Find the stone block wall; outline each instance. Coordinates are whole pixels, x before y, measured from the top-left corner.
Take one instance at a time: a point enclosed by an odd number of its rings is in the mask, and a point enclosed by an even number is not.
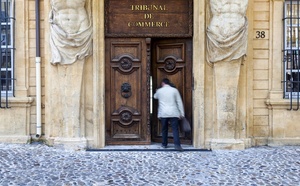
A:
[[[269,65],[270,55],[269,51],[270,35],[270,0],[254,0],[253,5],[253,9],[249,15],[253,15],[253,30],[249,30],[249,32],[252,32],[253,40],[253,47],[249,49],[253,51],[253,136],[256,140],[256,144],[265,144],[268,137],[270,128],[269,123],[269,114],[268,109],[265,103],[265,100],[268,96],[270,86],[270,78]]]

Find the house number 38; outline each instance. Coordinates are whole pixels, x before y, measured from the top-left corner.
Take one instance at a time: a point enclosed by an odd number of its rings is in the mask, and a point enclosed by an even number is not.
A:
[[[257,40],[259,38],[265,38],[266,37],[265,32],[266,31],[256,31],[256,36]]]

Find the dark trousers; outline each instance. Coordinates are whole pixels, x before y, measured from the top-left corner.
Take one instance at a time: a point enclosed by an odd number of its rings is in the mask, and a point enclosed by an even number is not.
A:
[[[168,123],[170,122],[172,127],[173,135],[174,145],[176,146],[180,146],[179,131],[179,119],[175,117],[171,117],[173,118],[161,118],[162,130],[162,145],[167,146],[168,142]]]

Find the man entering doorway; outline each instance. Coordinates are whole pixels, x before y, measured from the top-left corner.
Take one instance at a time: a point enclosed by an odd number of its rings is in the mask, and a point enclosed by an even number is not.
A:
[[[158,99],[159,103],[158,110],[158,118],[160,119],[162,126],[162,146],[163,148],[167,148],[168,142],[168,123],[170,122],[172,127],[174,144],[175,145],[175,149],[179,151],[183,151],[183,150],[180,143],[179,132],[179,119],[180,119],[185,116],[184,115],[184,111],[183,104],[179,91],[171,85],[170,80],[166,78],[164,78],[161,83],[161,88],[157,89],[156,93],[155,93],[153,98]]]

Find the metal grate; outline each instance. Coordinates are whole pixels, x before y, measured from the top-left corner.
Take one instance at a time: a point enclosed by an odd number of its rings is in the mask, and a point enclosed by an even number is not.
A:
[[[284,16],[283,20],[284,24],[284,33],[283,64],[284,73],[283,76],[284,98],[290,99],[290,106],[289,110],[299,110],[300,84],[300,44],[299,40],[300,32],[300,0],[285,0]]]

